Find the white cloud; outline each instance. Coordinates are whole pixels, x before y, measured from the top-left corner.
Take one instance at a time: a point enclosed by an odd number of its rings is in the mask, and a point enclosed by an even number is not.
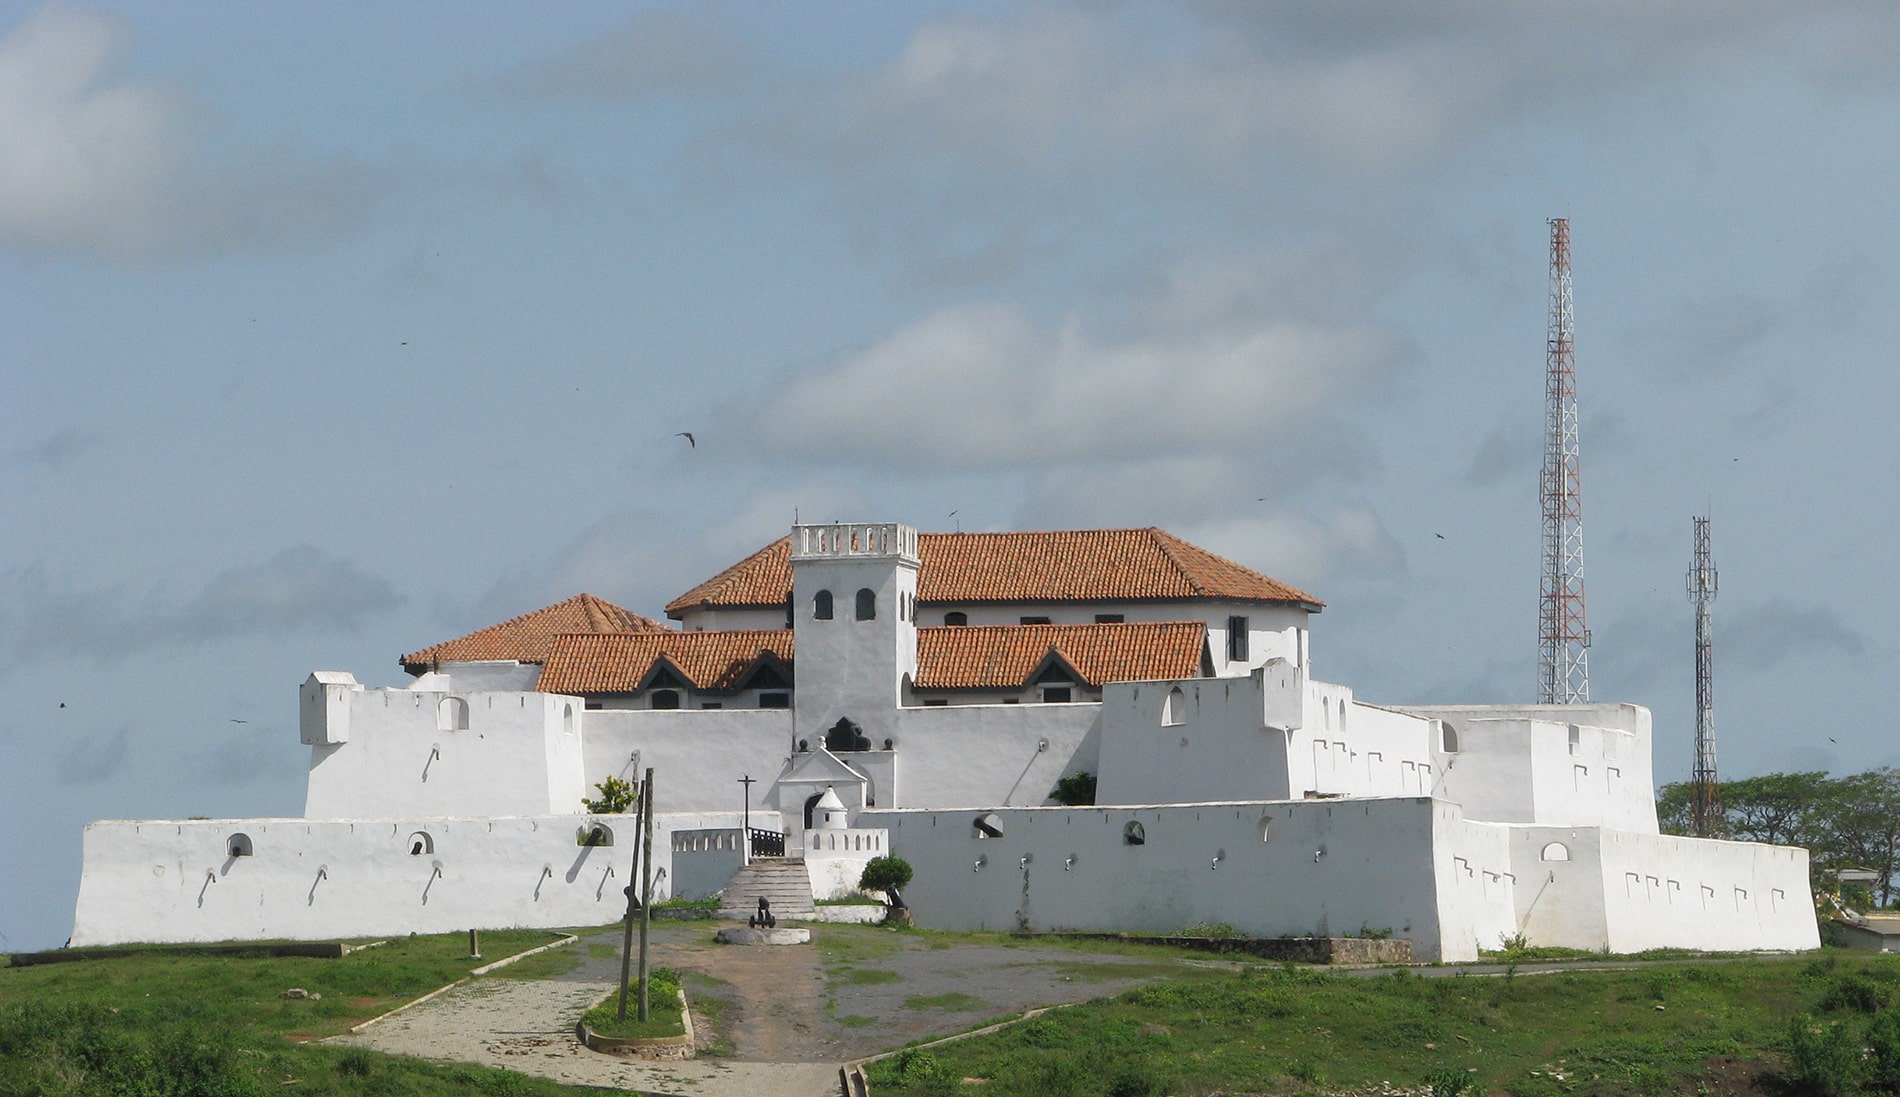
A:
[[[114,20],[100,14],[65,8],[50,8],[28,18],[0,41],[0,243],[33,247],[53,245],[138,249],[159,242],[166,191],[177,170],[178,107],[165,92],[149,84],[110,81],[112,65],[129,48],[129,32]]]
[[[968,469],[997,468],[1080,460],[1202,453],[1237,446],[1271,447],[1300,434],[1322,401],[1388,368],[1398,353],[1395,340],[1375,330],[1331,327],[1289,319],[1267,320],[1246,329],[1104,342],[1091,338],[1073,318],[1059,329],[1040,326],[1014,305],[987,303],[944,308],[866,348],[806,370],[792,371],[740,415],[750,421],[746,429],[767,450],[809,461]]]
[[[130,29],[109,16],[78,8],[50,6],[24,20],[0,40],[0,248],[128,256],[221,251],[332,237],[358,228],[390,188],[392,175],[339,156],[317,160],[287,148],[242,150],[214,161],[200,155],[190,139],[193,120],[181,99],[157,83],[119,78],[115,68],[133,46]]]

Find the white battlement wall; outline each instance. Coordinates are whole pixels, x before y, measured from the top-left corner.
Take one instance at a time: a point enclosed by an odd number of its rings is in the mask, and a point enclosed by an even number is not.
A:
[[[541,815],[579,809],[583,790],[581,699],[533,692],[440,692],[424,690],[356,690],[341,695],[350,728],[347,741],[312,745],[304,815],[311,819],[389,816],[478,816]]]
[[[636,836],[633,815],[305,820],[109,821],[88,824],[83,837],[84,861],[72,942],[76,946],[153,942],[347,938],[488,928],[550,928],[611,923],[623,916]],[[672,830],[738,826],[738,813],[655,816],[656,864],[670,847]],[[582,844],[595,825],[612,831],[611,846]],[[671,895],[669,874],[658,873],[653,891],[656,902]],[[238,839],[249,854],[232,855]]]

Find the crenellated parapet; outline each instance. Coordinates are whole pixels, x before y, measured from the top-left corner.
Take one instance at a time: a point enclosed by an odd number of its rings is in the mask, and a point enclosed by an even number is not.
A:
[[[790,554],[792,561],[845,557],[895,557],[916,563],[919,559],[918,532],[915,528],[898,523],[829,523],[794,525]]]

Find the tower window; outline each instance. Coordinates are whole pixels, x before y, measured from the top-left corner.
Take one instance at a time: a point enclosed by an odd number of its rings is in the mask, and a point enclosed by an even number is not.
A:
[[[813,596],[813,617],[817,620],[833,620],[833,594],[828,590],[820,590]]]
[[[858,591],[856,595],[855,613],[856,619],[861,621],[874,620],[876,616],[876,593],[867,587]]]
[[[1231,616],[1228,620],[1228,634],[1227,638],[1228,656],[1230,661],[1247,661],[1249,657],[1249,619],[1244,616]]]

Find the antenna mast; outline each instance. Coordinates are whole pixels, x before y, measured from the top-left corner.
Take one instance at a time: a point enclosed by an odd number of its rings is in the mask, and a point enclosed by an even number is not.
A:
[[[1579,438],[1576,388],[1569,228],[1567,218],[1550,219],[1550,287],[1546,390],[1546,439],[1541,481],[1543,552],[1539,626],[1539,702],[1546,704],[1586,703],[1589,699],[1587,655],[1591,635],[1586,625],[1582,553]]]
[[[1712,692],[1712,605],[1718,589],[1718,576],[1711,558],[1708,517],[1693,517],[1694,547],[1692,567],[1686,577],[1686,587],[1695,609],[1695,696],[1696,710],[1693,781],[1692,828],[1696,837],[1717,836],[1722,815],[1718,786]]]

